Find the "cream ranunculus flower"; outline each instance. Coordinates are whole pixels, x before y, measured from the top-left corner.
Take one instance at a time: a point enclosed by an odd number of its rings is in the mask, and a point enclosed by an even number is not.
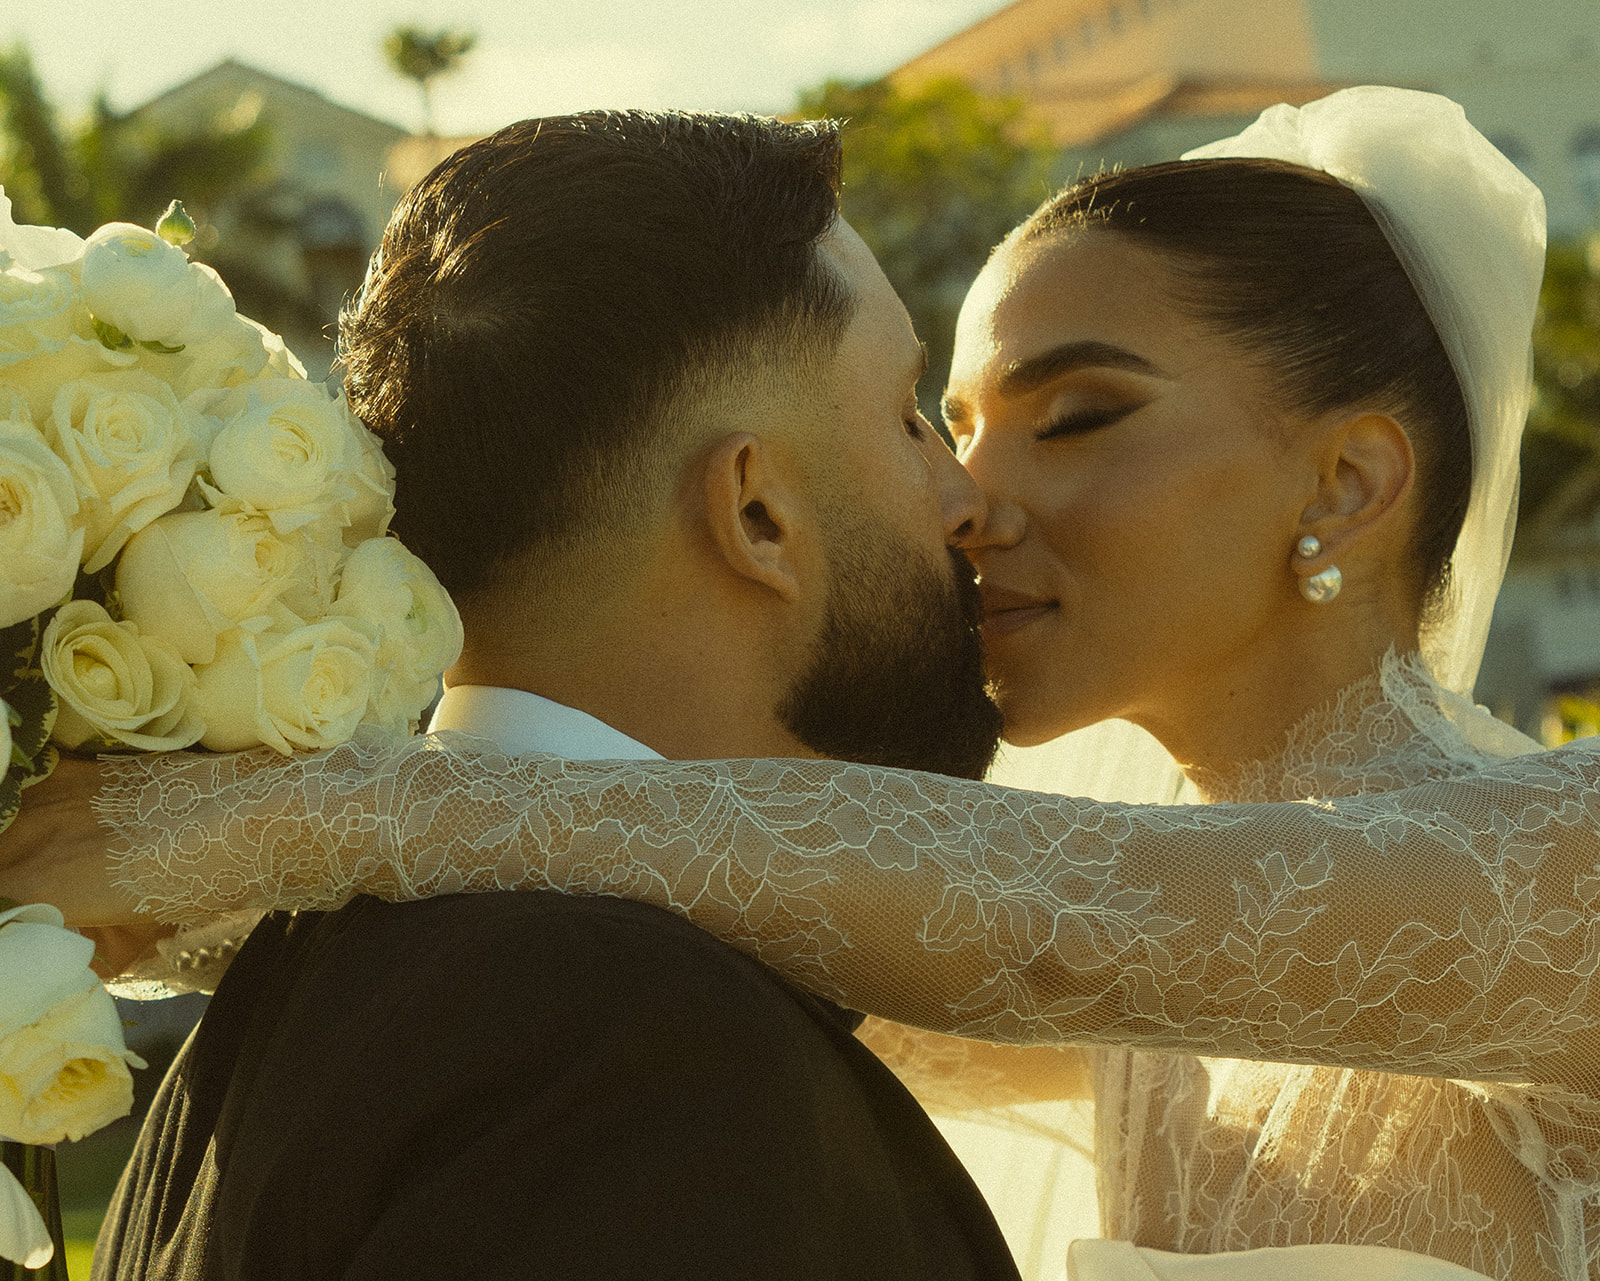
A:
[[[90,600],[72,600],[61,606],[44,631],[40,661],[44,676],[62,703],[51,738],[71,749],[92,741],[122,744],[145,751],[175,750],[195,744],[204,732],[194,673],[165,640],[142,634],[134,623],[113,620],[102,606]]]
[[[394,515],[395,469],[384,454],[380,439],[351,415],[358,460],[350,475],[354,496],[346,504],[343,513],[347,523],[342,535],[347,546],[353,548],[368,540],[383,538]]]
[[[282,533],[311,522],[354,495],[350,472],[360,463],[358,425],[341,398],[332,396],[320,385],[297,379],[265,379],[236,388],[229,400],[212,407],[211,412],[225,417],[225,424],[212,443],[210,454],[211,482],[224,498],[251,510],[270,514]]]
[[[125,618],[136,624],[142,634],[166,640],[185,663],[203,664],[215,661],[218,635],[248,620],[271,616],[273,604],[304,576],[300,550],[277,534],[265,517],[206,510],[165,515],[131,538],[117,565],[116,585]]]
[[[207,728],[203,745],[222,752],[266,744],[287,755],[296,747],[313,751],[347,742],[365,714],[370,701],[376,660],[374,641],[355,620],[327,619],[285,634],[257,633],[238,627],[219,638],[216,661],[196,669]]]
[[[77,262],[83,255],[85,242],[74,233],[66,229],[17,223],[13,222],[11,201],[0,187],[0,251],[25,268],[34,271]]]
[[[215,275],[193,270],[186,254],[148,229],[125,223],[110,223],[99,228],[85,242],[81,276],[84,299],[93,317],[136,341],[181,345],[190,327],[219,310],[218,289],[226,297],[231,311],[231,296]]]
[[[0,421],[0,627],[10,626],[60,602],[73,588],[86,534],[78,522],[79,502],[71,473],[34,428],[23,423]]]
[[[179,405],[169,387],[156,376],[137,369],[113,372],[67,383],[58,390],[46,432],[53,449],[70,467],[82,506],[82,519],[86,527],[85,570],[93,574],[110,562],[131,535],[181,503],[200,462],[196,425],[191,414]]]
[[[463,643],[463,627],[453,602],[430,569],[393,537],[369,539],[354,550],[344,567],[333,609],[340,615],[354,617],[376,626],[380,634],[378,662],[412,681],[430,684],[458,659]]]

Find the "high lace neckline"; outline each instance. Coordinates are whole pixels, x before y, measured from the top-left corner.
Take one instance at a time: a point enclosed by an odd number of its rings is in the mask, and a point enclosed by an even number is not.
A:
[[[1539,745],[1436,682],[1418,652],[1400,655],[1391,647],[1376,672],[1343,688],[1328,702],[1306,714],[1288,732],[1278,750],[1228,770],[1192,768],[1186,774],[1210,802],[1257,802],[1340,798],[1389,791],[1466,773],[1493,759],[1539,750]]]

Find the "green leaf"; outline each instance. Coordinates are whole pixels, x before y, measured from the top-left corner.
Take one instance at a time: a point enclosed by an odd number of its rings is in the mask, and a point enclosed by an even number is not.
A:
[[[15,684],[5,692],[5,701],[21,715],[22,723],[12,731],[13,751],[20,751],[30,764],[30,772],[37,772],[58,715],[59,704],[55,693],[41,674],[33,672]],[[54,762],[42,772],[48,773]]]
[[[11,770],[0,782],[0,833],[4,832],[14,820],[20,808],[21,780],[16,770]]]
[[[0,693],[37,667],[39,644],[44,625],[41,616],[33,616],[0,631]]]
[[[91,317],[94,332],[104,346],[112,350],[127,350],[133,346],[133,340],[121,330],[95,317]]]
[[[152,340],[140,340],[137,345],[151,352],[159,354],[176,354],[182,352],[185,348],[184,344],[173,346]]]

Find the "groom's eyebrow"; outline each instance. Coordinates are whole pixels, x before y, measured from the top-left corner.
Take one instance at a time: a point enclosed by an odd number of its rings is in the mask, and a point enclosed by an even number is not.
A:
[[[1029,359],[1014,362],[1007,366],[1000,376],[997,389],[1002,395],[1015,395],[1034,391],[1062,375],[1084,368],[1107,368],[1160,377],[1162,372],[1153,364],[1137,354],[1112,344],[1096,341],[1080,341],[1063,344]]]

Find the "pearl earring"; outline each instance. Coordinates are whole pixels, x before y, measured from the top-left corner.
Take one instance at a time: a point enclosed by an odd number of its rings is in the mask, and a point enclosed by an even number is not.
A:
[[[1299,591],[1308,602],[1318,604],[1330,602],[1338,596],[1342,588],[1342,574],[1336,565],[1299,581]],[[1296,548],[1297,554],[1304,559],[1311,559],[1320,554],[1323,548],[1321,541],[1314,535],[1306,535],[1299,539]]]
[[[1308,602],[1318,604],[1330,602],[1338,596],[1342,588],[1342,574],[1337,566],[1331,566],[1325,570],[1301,580],[1298,586],[1302,595]]]

